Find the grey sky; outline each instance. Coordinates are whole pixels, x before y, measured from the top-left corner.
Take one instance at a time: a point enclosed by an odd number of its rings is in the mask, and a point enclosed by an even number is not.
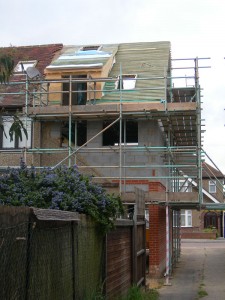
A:
[[[225,88],[224,84],[225,74],[225,41],[224,37],[225,29],[225,1],[221,0],[113,0],[36,0],[10,0],[6,1],[0,0],[0,9],[1,13],[0,26],[1,30],[0,39],[0,46],[10,46],[31,45],[57,43],[71,44],[111,43],[157,41],[172,41],[172,58],[211,57],[211,60],[203,63],[205,65],[211,65],[211,69],[200,71],[200,82],[203,89],[203,118],[205,119],[204,148],[221,170],[225,173],[225,126]]]

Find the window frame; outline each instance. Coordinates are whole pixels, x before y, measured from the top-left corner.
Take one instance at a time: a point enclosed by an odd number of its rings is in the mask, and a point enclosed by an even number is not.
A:
[[[37,64],[37,60],[22,60],[21,62],[20,60],[14,68],[14,72],[15,76],[17,74],[21,74],[25,71],[26,71],[28,67],[35,67]],[[23,67],[22,69],[22,65],[23,63]]]
[[[63,75],[62,78],[66,80],[62,83],[62,91],[63,91],[61,100],[62,106],[68,106],[69,104],[69,95],[70,83],[69,81],[71,76],[72,82],[72,105],[86,105],[87,99],[87,81],[86,83],[87,75],[85,74],[78,74],[76,75]],[[85,79],[83,83],[81,79]],[[75,81],[77,80],[81,80],[81,81]]]
[[[182,209],[181,208],[180,214],[181,220],[181,227],[192,227],[192,210]],[[190,218],[190,223],[189,220],[189,216]],[[182,225],[183,223],[185,224],[183,225]],[[184,219],[184,222],[183,221]]]
[[[100,45],[85,45],[87,46],[83,46],[79,51],[84,51],[82,52],[91,51],[99,51],[100,50],[102,46]]]
[[[28,125],[27,128],[28,139],[26,139],[26,137],[22,129],[22,140],[21,142],[19,137],[15,137],[15,135],[14,133],[13,141],[10,141],[9,133],[10,125],[11,124],[13,123],[13,116],[3,116],[1,120],[4,127],[5,127],[4,123],[7,123],[7,129],[4,128],[4,129],[7,136],[6,138],[3,130],[1,130],[0,135],[0,149],[3,150],[19,150],[25,148],[29,149],[30,148],[32,147],[32,120],[31,118],[27,118]],[[20,120],[24,123],[26,118],[27,117],[21,117]],[[7,142],[8,142],[6,147],[4,144],[4,141]],[[30,121],[30,126],[29,124]],[[4,120],[5,118],[5,122]]]
[[[131,90],[135,89],[136,85],[137,78],[137,74],[122,74],[122,86],[121,90]],[[115,89],[120,90],[121,75],[120,77],[120,74],[117,78],[117,79],[115,83]],[[132,86],[130,86],[131,84],[132,82]]]
[[[216,181],[217,180],[209,180],[209,193],[214,194],[215,194],[217,190]]]
[[[80,147],[81,146],[87,142],[87,130],[88,122],[85,120],[81,120],[83,121],[77,121],[77,133],[75,133],[75,121],[72,121],[71,136],[71,140],[72,144],[76,147]],[[69,139],[69,122],[62,122],[61,125],[61,140],[60,147],[68,147]],[[76,140],[77,142],[76,146],[75,144],[75,134],[77,134]],[[72,139],[73,134],[74,136]]]
[[[122,140],[121,144],[123,145],[130,146],[134,146],[138,145],[138,129],[139,123],[138,125],[138,120],[134,120],[126,119],[128,120],[123,120],[122,125]],[[119,121],[113,125],[103,132],[102,137],[102,145],[103,147],[112,146],[119,146],[119,130],[120,126]],[[113,122],[113,120],[109,121],[108,120],[104,120],[102,124],[103,129],[109,125]],[[126,128],[126,142],[124,142],[124,128]],[[133,124],[131,128],[129,125],[129,123]]]
[[[179,192],[192,192],[192,184],[187,180],[179,180]]]

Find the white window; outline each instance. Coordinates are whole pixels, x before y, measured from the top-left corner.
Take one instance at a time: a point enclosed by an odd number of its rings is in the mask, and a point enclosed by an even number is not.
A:
[[[27,118],[28,119],[24,118],[19,119],[23,122],[23,124],[27,131],[28,139],[27,139],[25,134],[24,134],[23,130],[21,130],[22,134],[22,140],[18,137],[13,136],[13,140],[11,142],[10,140],[9,131],[11,126],[13,122],[13,118],[9,116],[5,116],[4,118],[3,116],[2,122],[4,127],[4,131],[5,133],[2,132],[2,147],[3,149],[18,148],[25,148],[23,147],[30,148],[31,146],[31,119]]]
[[[116,89],[120,89],[120,85],[122,84],[121,89],[126,90],[134,89],[135,88],[137,75],[132,74],[128,74],[126,75],[122,75],[122,81],[119,75],[118,78],[117,82],[116,80],[115,87]]]
[[[31,60],[33,61],[19,61],[15,68],[14,67],[14,72],[17,73],[22,73],[22,72],[27,70],[28,67],[35,67],[37,63],[37,61],[35,60]]]
[[[180,180],[179,183],[179,192],[192,192],[192,184],[187,180]]]
[[[12,124],[12,118],[10,117],[6,117],[4,118],[3,119],[3,123],[2,121],[4,128],[4,132],[2,136],[2,148],[14,148],[15,141],[14,140],[16,139],[13,139],[13,141],[10,141],[9,131]]]
[[[100,50],[101,46],[97,45],[90,45],[82,47],[80,51],[96,51]]]
[[[182,209],[181,212],[181,226],[184,227],[192,227],[192,211],[190,210],[186,210]]]
[[[216,193],[216,180],[210,180],[209,183],[209,193]]]

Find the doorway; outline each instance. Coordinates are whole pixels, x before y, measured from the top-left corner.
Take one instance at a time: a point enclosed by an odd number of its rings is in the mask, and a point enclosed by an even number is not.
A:
[[[204,228],[214,228],[218,229],[218,218],[217,213],[213,212],[207,212],[204,217]]]

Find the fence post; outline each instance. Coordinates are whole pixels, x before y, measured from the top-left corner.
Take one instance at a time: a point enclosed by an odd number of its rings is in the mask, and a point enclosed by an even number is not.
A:
[[[72,290],[73,294],[73,300],[75,300],[75,256],[74,239],[74,221],[71,221],[71,248],[72,264],[72,286],[73,292]]]
[[[102,293],[103,291],[103,296],[104,296],[106,300],[107,298],[107,270],[108,272],[107,267],[107,240],[108,236],[106,233],[103,239],[103,245],[102,249],[103,259],[102,278],[103,284],[103,288]]]
[[[133,261],[132,265],[133,275],[133,284],[136,284],[137,282],[137,206],[135,203],[134,208],[133,221],[133,225],[132,236],[133,234],[132,243],[132,255]]]
[[[27,231],[28,229],[27,236],[26,254],[26,274],[25,291],[25,300],[29,300],[29,291],[28,293],[29,288],[30,270],[30,264],[31,252],[30,254],[31,248],[30,250],[31,246],[31,220],[29,216],[28,222],[28,226]]]

